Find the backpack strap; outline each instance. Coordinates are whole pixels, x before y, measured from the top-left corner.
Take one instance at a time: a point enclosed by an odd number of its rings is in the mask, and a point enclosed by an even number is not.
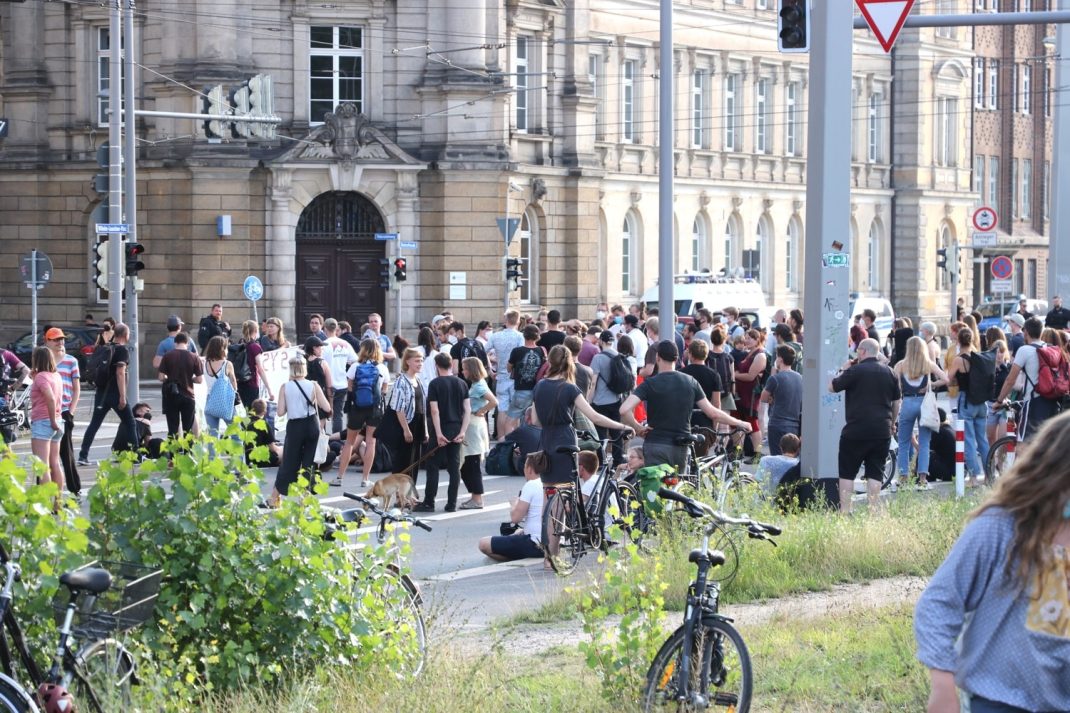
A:
[[[295,385],[304,398],[310,409],[312,409],[314,413],[312,415],[318,414],[318,410],[312,403],[308,395],[304,392],[299,383],[294,382]],[[312,386],[315,388],[315,385]]]

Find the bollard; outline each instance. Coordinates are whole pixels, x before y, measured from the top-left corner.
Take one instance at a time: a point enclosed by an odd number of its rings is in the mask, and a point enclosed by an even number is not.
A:
[[[965,496],[965,451],[964,447],[965,435],[965,429],[964,420],[958,418],[956,413],[955,424],[955,490],[957,498]]]

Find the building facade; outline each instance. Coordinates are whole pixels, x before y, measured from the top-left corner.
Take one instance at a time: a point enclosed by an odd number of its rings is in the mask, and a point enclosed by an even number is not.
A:
[[[277,316],[302,336],[310,313],[322,312],[360,323],[373,311],[384,313],[389,330],[406,330],[445,307],[463,321],[497,317],[503,304],[505,246],[498,218],[520,220],[508,252],[524,259],[528,279],[510,299],[527,310],[550,305],[570,314],[589,315],[597,302],[632,302],[657,279],[657,236],[670,229],[675,238],[675,272],[725,271],[758,279],[771,304],[793,308],[802,304],[808,110],[807,55],[777,53],[775,0],[698,0],[676,8],[674,65],[658,66],[658,3],[651,0],[517,0],[508,2],[429,0],[402,6],[371,0],[340,4],[193,0],[182,5],[139,4],[133,40],[137,108],[173,112],[224,110],[266,90],[260,77],[271,77],[271,108],[283,123],[244,131],[187,119],[142,117],[137,120],[139,241],[147,247],[140,315],[145,343],[154,344],[171,312],[192,321],[220,301],[233,322],[250,312],[240,290],[245,275],[261,275],[266,289],[258,311]],[[977,197],[971,175],[973,34],[962,30],[948,38],[931,31],[905,31],[890,58],[866,32],[855,33],[853,115],[838,118],[852,147],[852,205],[841,235],[821,237],[842,242],[851,254],[851,289],[892,298],[899,312],[926,315],[950,309],[945,284],[935,268],[935,249],[949,238],[962,240]],[[106,8],[78,4],[0,3],[2,112],[12,128],[0,147],[0,261],[0,293],[11,321],[29,323],[29,295],[14,276],[19,255],[36,246],[51,255],[57,274],[40,296],[42,318],[63,324],[106,309],[92,280],[92,254],[103,199],[92,186],[98,150],[107,137],[109,37]],[[658,225],[658,93],[670,75],[675,102],[674,226]],[[409,259],[407,280],[398,291],[380,288],[381,261],[400,254]],[[216,220],[230,215],[231,235],[217,235]],[[376,233],[398,233],[400,241],[377,241]]]

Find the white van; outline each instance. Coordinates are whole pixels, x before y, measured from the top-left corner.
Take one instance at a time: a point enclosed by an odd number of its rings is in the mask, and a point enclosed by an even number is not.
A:
[[[851,317],[848,327],[853,323],[855,318],[861,315],[864,310],[871,309],[876,315],[874,326],[878,334],[879,345],[883,348],[894,326],[895,315],[891,303],[885,298],[874,296],[868,296],[858,292],[853,292],[849,294],[850,302],[849,312]]]
[[[690,274],[674,275],[673,297],[676,315],[684,322],[690,321],[698,309],[706,308],[716,315],[726,307],[732,306],[739,309],[741,316],[748,316],[757,326],[769,323],[772,311],[758,282],[748,278],[728,278],[706,273]],[[644,292],[641,299],[649,308],[658,307],[658,286],[655,285]]]

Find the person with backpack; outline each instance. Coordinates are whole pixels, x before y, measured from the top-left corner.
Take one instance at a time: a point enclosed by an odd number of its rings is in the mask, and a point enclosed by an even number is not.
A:
[[[347,417],[347,434],[340,458],[339,472],[334,484],[341,484],[355,449],[359,454],[362,441],[365,447],[362,455],[362,487],[371,486],[370,475],[375,458],[376,439],[375,434],[383,415],[383,397],[390,382],[388,369],[382,362],[382,350],[378,339],[369,338],[362,340],[357,359],[347,373],[349,396],[346,403]]]
[[[223,309],[221,305],[217,303],[212,305],[211,312],[200,320],[197,341],[201,351],[205,350],[210,339],[215,336],[222,336],[229,340],[231,333],[230,325],[222,320]]]
[[[615,421],[620,419],[620,406],[625,398],[635,386],[635,378],[625,358],[620,355],[615,348],[616,339],[611,330],[606,329],[599,333],[599,342],[600,352],[592,359],[591,368],[594,374],[595,386],[591,404],[596,412]],[[613,461],[616,465],[624,461],[623,443],[619,437],[620,432],[599,426],[598,431],[600,439],[610,437],[614,439],[611,443]]]
[[[242,404],[246,409],[250,408],[252,403],[260,397],[260,385],[264,385],[269,400],[274,400],[274,396],[258,357],[264,350],[259,341],[259,327],[254,320],[245,320],[242,325],[242,337],[241,341],[228,347],[227,357],[233,368],[237,383],[238,394]]]
[[[490,373],[490,363],[485,348],[477,339],[465,336],[465,324],[455,321],[450,326],[450,334],[456,340],[450,348],[450,354],[453,364],[453,370],[455,375],[463,376],[462,362],[466,359],[471,357],[478,358],[483,365],[485,372]]]
[[[707,365],[716,372],[720,378],[722,386],[719,408],[727,412],[732,412],[736,409],[734,394],[735,368],[735,362],[730,352],[726,351],[727,339],[725,329],[715,328],[710,331],[710,347],[707,359]]]
[[[137,434],[131,404],[128,403],[126,378],[130,355],[126,345],[129,338],[129,326],[120,322],[115,325],[112,342],[96,347],[87,364],[87,372],[96,387],[93,411],[90,422],[83,436],[77,464],[83,466],[92,465],[88,456],[95,436],[108,412],[113,410],[120,419],[120,432],[125,434],[132,448],[136,448]]]
[[[1065,356],[1058,347],[1044,343],[1041,338],[1043,326],[1039,319],[1034,317],[1025,321],[1023,326],[1024,343],[1015,355],[1011,368],[996,401],[1000,404],[1008,397],[1020,373],[1025,373],[1025,382],[1022,397],[1025,402],[1018,434],[1020,440],[1026,440],[1036,432],[1044,422],[1058,412],[1060,400],[1070,391],[1070,367]]]
[[[315,484],[317,476],[314,461],[320,435],[319,410],[330,411],[331,405],[317,383],[307,379],[307,366],[304,357],[296,356],[289,361],[290,378],[280,389],[278,404],[278,415],[287,417],[282,460],[277,472],[273,491],[265,504],[269,508],[277,508],[282,497],[288,495],[290,486],[297,481],[298,475],[303,474],[307,478],[310,491]]]
[[[953,359],[947,374],[948,380],[957,379],[959,390],[957,405],[958,417],[964,421],[967,480],[971,477],[984,480],[984,464],[989,448],[986,431],[987,403],[991,397],[996,369],[996,354],[992,351],[982,351],[974,346],[975,342],[973,331],[968,327],[963,327],[958,332],[959,354]]]
[[[514,348],[508,358],[509,371],[514,383],[514,392],[511,397],[508,416],[518,422],[525,410],[532,402],[534,389],[541,369],[546,361],[546,355],[542,348],[537,346],[540,331],[536,325],[527,325],[522,332],[524,342],[523,346]]]
[[[162,409],[167,422],[168,437],[177,437],[194,432],[196,405],[194,398],[194,384],[203,382],[203,366],[201,360],[188,348],[192,346],[189,340],[189,336],[183,333],[177,333],[175,337],[174,348],[165,354],[157,367],[158,377],[162,384]]]

